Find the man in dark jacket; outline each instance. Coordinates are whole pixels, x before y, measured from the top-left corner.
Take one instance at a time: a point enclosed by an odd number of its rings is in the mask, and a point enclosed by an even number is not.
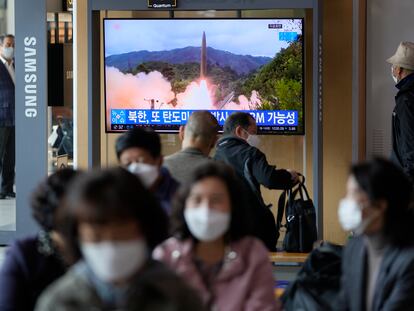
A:
[[[14,55],[14,36],[10,35],[0,36],[0,170],[1,180],[0,199],[10,198],[14,198],[15,196],[13,189],[15,173],[15,95]]]
[[[402,168],[413,184],[414,182],[414,43],[408,42],[401,42],[396,52],[387,62],[392,64],[392,76],[399,91],[395,98],[396,103],[392,117],[392,152],[391,157],[392,161]]]
[[[247,196],[254,216],[254,232],[256,236],[260,238],[271,251],[275,251],[278,234],[276,227],[274,216],[263,200],[260,189],[260,184],[270,189],[287,189],[293,186],[298,180],[298,176],[296,172],[292,170],[278,169],[274,166],[268,164],[265,154],[256,147],[258,143],[256,120],[249,114],[242,112],[235,112],[228,117],[223,128],[223,137],[217,142],[215,159],[220,160],[232,166],[245,183]]]

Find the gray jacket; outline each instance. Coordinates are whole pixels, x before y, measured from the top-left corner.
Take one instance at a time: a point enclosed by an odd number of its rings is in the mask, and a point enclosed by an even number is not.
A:
[[[177,276],[171,271],[166,268],[162,263],[155,261],[150,261],[139,274],[129,289],[127,303],[126,307],[121,309],[108,306],[100,297],[92,283],[87,276],[80,274],[74,267],[65,275],[49,287],[41,296],[36,307],[35,311],[90,311],[99,310],[164,311],[183,311],[204,310],[200,299],[193,289],[191,289]]]
[[[372,311],[397,311],[414,310],[414,248],[400,248],[388,246],[384,254],[377,279],[374,296],[372,303]],[[335,310],[364,311],[366,300],[366,270],[367,252],[366,245],[362,237],[358,237],[350,240],[344,251],[342,267],[342,279],[340,299]]]
[[[187,148],[169,156],[165,157],[163,165],[167,168],[173,177],[181,184],[186,184],[189,180],[195,168],[201,165],[208,163],[213,160],[205,155],[199,150],[195,148]]]

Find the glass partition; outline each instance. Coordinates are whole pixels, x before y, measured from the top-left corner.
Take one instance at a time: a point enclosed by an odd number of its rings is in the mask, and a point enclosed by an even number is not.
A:
[[[59,169],[66,167],[73,167],[73,66],[73,35],[72,12],[62,12],[60,13],[47,13],[48,45],[48,129],[48,170],[49,174],[54,172]]]

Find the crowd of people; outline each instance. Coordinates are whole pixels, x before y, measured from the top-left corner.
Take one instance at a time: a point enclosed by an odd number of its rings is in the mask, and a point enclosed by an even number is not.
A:
[[[251,142],[257,130],[255,121],[248,113],[235,113],[225,122],[223,138],[217,141],[218,124],[209,112],[199,111],[191,116],[186,127],[180,130],[183,143],[182,150],[166,159],[171,171],[164,167],[159,135],[148,129],[134,129],[119,137],[115,145],[120,167],[85,172],[63,169],[49,176],[33,193],[31,204],[34,217],[42,229],[37,235],[16,241],[9,249],[0,274],[0,310],[224,310],[282,310],[283,306],[274,296],[275,281],[268,253],[276,249],[274,218],[261,197],[260,184],[272,189],[286,189],[294,186],[298,178],[294,170],[277,169],[268,163],[264,154]],[[351,167],[346,196],[339,204],[339,219],[343,227],[354,234],[344,252],[342,286],[330,310],[408,310],[414,303],[414,249],[411,228],[414,219],[409,207],[412,185],[402,170],[387,160],[378,159]],[[216,144],[215,159],[208,156]]]
[[[282,304],[275,296],[275,281],[268,251],[276,251],[277,237],[275,218],[261,196],[260,186],[272,189],[290,189],[299,182],[299,173],[291,169],[281,169],[269,164],[264,153],[259,150],[256,121],[250,114],[242,112],[231,113],[224,124],[222,137],[218,139],[219,124],[207,110],[193,113],[179,134],[183,144],[180,151],[163,159],[159,134],[149,129],[133,129],[120,136],[115,144],[119,166],[87,172],[63,169],[46,178],[33,192],[31,203],[33,216],[41,228],[38,234],[15,242],[9,249],[0,273],[0,311],[121,310],[175,311],[182,310],[242,311],[291,310],[296,305],[301,310],[308,310],[303,302],[310,297],[292,297],[297,301]],[[350,169],[345,198],[339,202],[338,217],[343,229],[350,232],[350,238],[343,252],[341,276],[336,295],[324,308],[328,310],[371,311],[410,310],[414,308],[414,216],[412,202],[412,168],[406,150],[408,143],[394,145],[393,162],[380,158],[353,165]],[[397,56],[389,60],[393,63],[392,72],[402,90],[413,81],[414,73],[401,65]],[[402,142],[400,126],[405,124],[407,116],[396,113],[394,128],[397,141]],[[405,91],[399,98],[403,104],[413,95]],[[318,288],[318,282],[308,282],[306,286]],[[212,159],[209,154],[215,146],[215,154]]]
[[[170,171],[164,166],[159,135],[150,129],[134,129],[120,136],[115,145],[119,167],[80,173],[66,168],[51,175],[34,191],[32,202],[33,215],[42,229],[37,235],[15,243],[9,248],[0,276],[0,304],[0,310],[229,310],[279,310],[280,306],[274,295],[275,282],[267,249],[255,224],[255,207],[249,206],[244,194],[252,191],[239,173],[224,162],[210,158],[209,153],[216,143],[219,127],[215,118],[208,111],[199,111],[191,115],[186,126],[180,130],[183,143],[183,150],[166,158]],[[246,138],[237,138],[246,149],[257,148],[249,145]],[[250,115],[244,113],[234,115],[242,120],[249,116],[249,122],[255,123]],[[289,172],[286,187],[296,182]],[[244,126],[243,122],[237,122],[238,131]],[[269,170],[276,169],[264,160]],[[273,214],[268,214],[274,223]]]

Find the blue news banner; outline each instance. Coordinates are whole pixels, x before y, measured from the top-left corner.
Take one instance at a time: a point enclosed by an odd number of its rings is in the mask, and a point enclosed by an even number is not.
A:
[[[118,129],[131,128],[135,125],[151,125],[166,126],[177,125],[175,126],[185,125],[190,115],[194,110],[159,110],[137,109],[111,109],[111,129]],[[291,127],[294,131],[298,125],[298,112],[291,110],[250,110],[249,112],[256,120],[258,127]],[[238,110],[209,110],[217,119],[220,125],[223,125],[227,117],[232,113]],[[280,130],[287,130],[284,128],[280,128]]]
[[[298,37],[298,33],[296,32],[279,32],[279,40],[282,41],[296,41]]]

